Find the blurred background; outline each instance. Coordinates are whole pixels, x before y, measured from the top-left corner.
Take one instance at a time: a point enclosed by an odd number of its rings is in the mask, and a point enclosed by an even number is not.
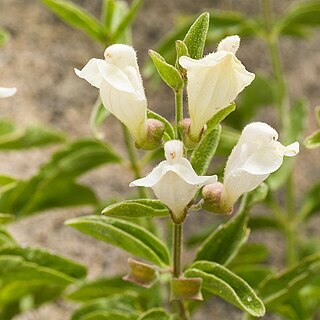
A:
[[[1,100],[0,118],[8,118],[15,121],[17,125],[23,127],[33,121],[57,128],[67,133],[68,139],[91,136],[88,121],[92,107],[97,97],[97,90],[74,75],[73,67],[81,68],[91,57],[102,58],[104,48],[92,42],[83,34],[70,28],[50,12],[39,0],[0,0],[0,26],[9,33],[10,38],[4,47],[0,48],[0,85],[5,87],[16,86],[19,92],[13,98]],[[21,244],[45,247],[83,263],[89,267],[89,279],[100,275],[114,275],[120,271],[125,272],[127,255],[118,249],[93,240],[63,225],[66,218],[83,214],[91,214],[90,210],[85,208],[54,210],[19,221],[10,225],[9,229]],[[219,1],[207,0],[190,1],[182,0],[146,0],[133,26],[133,43],[138,52],[139,64],[142,68],[148,59],[148,49],[154,49],[161,38],[168,34],[184,15],[203,13],[206,9],[238,11],[249,17],[259,15],[259,2],[250,0],[223,0]],[[305,136],[317,128],[312,109],[320,103],[320,32],[316,31],[310,39],[284,39],[281,45],[285,71],[289,83],[290,93],[293,98],[308,97],[311,109]],[[129,170],[125,171],[119,166],[109,165],[86,174],[81,180],[91,186],[102,199],[116,197],[128,191],[128,184],[133,178]],[[37,171],[38,166],[46,161],[57,146],[20,152],[0,152],[1,173],[21,178],[28,178]],[[297,191],[305,189],[320,178],[319,161],[320,149],[308,150],[302,146],[295,172]],[[242,42],[237,55],[249,71],[267,73],[271,70],[266,47],[257,39],[249,39]],[[149,108],[173,120],[174,102],[170,90],[162,83],[156,87],[145,77],[144,82]],[[44,306],[39,309],[14,319],[41,320],[68,319],[72,306],[65,302],[60,302]],[[205,306],[204,312],[195,319],[240,319],[240,313],[223,303]],[[114,146],[120,153],[124,153],[119,123],[109,116],[103,127],[106,141]],[[259,234],[270,242],[273,249],[273,258],[278,264],[282,263],[281,256],[283,248],[278,245],[282,241],[278,234]],[[273,109],[267,105],[256,115],[256,120],[265,121],[277,128],[279,122]],[[74,2],[85,8],[94,15],[100,16],[101,0],[78,0]],[[297,1],[284,0],[275,2],[274,13],[279,16]],[[191,218],[193,224],[213,220],[213,215],[205,215],[198,219]],[[320,223],[318,217],[310,221],[310,232],[317,230]],[[212,52],[216,46],[211,44],[205,49],[207,53]]]

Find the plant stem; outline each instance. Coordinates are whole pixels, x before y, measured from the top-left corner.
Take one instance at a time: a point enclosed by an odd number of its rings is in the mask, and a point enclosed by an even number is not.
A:
[[[182,242],[182,235],[183,223],[179,224],[174,223],[173,234],[173,277],[178,278],[180,277],[181,271],[181,264]],[[189,320],[189,317],[186,309],[184,304],[182,300],[179,300],[175,301],[179,314],[180,318],[183,320]]]
[[[132,170],[136,179],[138,179],[142,177],[138,163],[138,160],[135,148],[130,134],[126,126],[122,124],[123,134],[128,156],[130,161]],[[139,187],[139,197],[142,198],[147,198],[147,195],[145,190],[144,187]]]
[[[180,139],[181,140],[182,138],[179,132],[178,127],[179,122],[183,119],[183,89],[182,89],[175,93],[175,133],[176,139]]]
[[[177,278],[180,276],[181,270],[181,261],[182,241],[182,224],[174,224],[173,237],[173,276]]]
[[[290,110],[289,97],[287,86],[282,67],[280,49],[278,32],[272,29],[272,15],[271,0],[262,0],[262,5],[263,15],[266,33],[266,40],[270,57],[271,58],[272,68],[277,87],[277,103],[282,126],[282,130],[286,139],[288,139],[287,134],[289,122],[290,121],[289,114]],[[295,252],[296,248],[296,228],[294,222],[294,215],[295,211],[294,200],[295,199],[294,192],[294,179],[292,173],[288,178],[285,185],[286,191],[286,229],[285,233],[287,245],[287,265],[290,265],[295,262],[296,254]]]

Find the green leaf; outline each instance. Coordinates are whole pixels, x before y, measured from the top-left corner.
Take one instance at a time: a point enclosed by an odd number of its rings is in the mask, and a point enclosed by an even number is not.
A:
[[[308,101],[304,100],[298,100],[293,106],[290,111],[287,132],[287,143],[291,143],[296,140],[300,140],[302,138],[303,134],[306,124],[307,117],[308,115],[309,105]]]
[[[305,138],[304,143],[305,146],[310,149],[318,148],[320,145],[320,130],[317,130],[310,135]]]
[[[90,37],[95,40],[105,45],[106,40],[106,36],[103,28],[98,20],[87,12],[87,11],[73,3],[69,1],[63,0],[41,0],[48,8],[62,20],[66,23],[72,27],[80,30],[86,33]]]
[[[185,277],[200,277],[203,279],[202,288],[207,291],[218,296],[253,316],[260,317],[265,314],[265,309],[264,305],[250,286],[241,278],[226,268],[216,263],[205,261],[199,261],[191,265],[191,266],[185,273]]]
[[[102,278],[94,280],[94,281],[82,284],[82,285],[68,295],[68,298],[77,301],[84,302],[101,298],[107,297],[113,295],[122,293],[127,292],[137,291],[138,292],[143,291],[147,291],[147,290],[132,283],[125,281],[120,277],[116,277],[114,278]]]
[[[136,316],[132,315],[132,314],[120,311],[105,311],[101,310],[99,311],[94,311],[82,317],[81,316],[81,320],[136,320]]]
[[[7,40],[8,40],[9,36],[8,34],[4,29],[0,28],[0,47],[4,45]]]
[[[112,37],[111,42],[113,43],[117,43],[117,42],[130,27],[135,17],[139,11],[141,6],[143,2],[143,0],[134,0],[131,5],[129,9],[124,15],[119,23],[116,27],[112,34]]]
[[[102,104],[100,99],[98,99],[98,100],[94,106],[90,115],[90,127],[93,134],[95,138],[99,139],[103,139],[103,134],[99,132],[99,128],[104,121],[110,114],[106,109],[103,104]]]
[[[308,32],[308,28],[316,27],[320,26],[319,16],[320,12],[320,5],[319,1],[310,1],[303,3],[299,3],[292,7],[282,18],[276,25],[278,32],[284,35],[304,36]]]
[[[175,137],[174,129],[173,128],[169,121],[160,115],[150,110],[148,110],[147,113],[147,117],[149,118],[158,120],[162,122],[165,126],[165,131],[169,136],[172,139],[176,138]]]
[[[128,295],[127,293],[122,295],[115,295],[111,297],[96,300],[86,304],[82,306],[72,314],[71,320],[83,320],[86,316],[92,314],[90,313],[101,311],[126,313],[130,314],[134,317],[133,320],[137,318],[135,311],[136,305],[136,295],[132,294]]]
[[[311,215],[315,214],[320,213],[320,200],[319,202],[320,196],[320,182],[317,182],[307,191],[304,197],[303,204],[301,211],[299,215],[302,220],[309,218]]]
[[[2,133],[0,136],[0,150],[8,150],[23,149],[43,146],[56,143],[60,143],[64,141],[64,137],[63,134],[54,130],[46,128],[40,125],[29,125],[25,130],[21,130],[11,131],[6,134],[4,134],[5,127],[2,127]]]
[[[253,205],[262,201],[265,199],[268,193],[269,189],[267,184],[263,182],[263,183],[259,185],[256,189],[252,191],[247,194],[247,205],[246,203],[247,208],[251,208]]]
[[[265,107],[274,103],[274,97],[275,85],[273,80],[268,78],[261,74],[257,73],[252,83],[247,87],[245,89],[237,98],[237,112],[233,113],[226,119],[226,123],[233,128],[240,130],[242,130],[244,126],[254,119],[255,116],[261,107]]]
[[[292,158],[286,157],[286,158],[280,168],[275,172],[271,174],[267,180],[267,184],[268,184],[271,191],[275,191],[285,184],[288,178],[292,173],[294,163],[294,159]]]
[[[274,273],[274,269],[272,267],[263,265],[247,264],[243,264],[241,265],[237,265],[232,267],[232,271],[235,273],[244,280],[252,287],[255,289],[258,287],[261,282]]]
[[[163,217],[169,215],[169,211],[167,207],[159,200],[147,199],[139,199],[137,200],[129,200],[116,203],[103,209],[102,213],[109,216],[126,217],[132,218],[139,217]]]
[[[141,314],[137,320],[170,320],[170,316],[164,309],[160,308],[153,308]]]
[[[248,227],[253,230],[267,229],[282,230],[282,226],[274,217],[267,215],[257,215],[251,217],[248,223]]]
[[[0,226],[0,249],[2,246],[15,245],[16,243],[16,241],[14,239],[3,226]]]
[[[300,261],[299,263],[272,276],[267,278],[259,287],[259,293],[263,299],[264,303],[267,305],[280,303],[283,299],[288,297],[296,292],[316,279],[319,279],[320,271],[320,254],[315,254],[317,255],[310,256]]]
[[[175,66],[181,73],[185,73],[186,70],[179,64],[179,61],[180,57],[184,56],[188,56],[189,58],[189,54],[188,49],[185,43],[181,40],[176,40],[175,44],[176,48],[176,59]]]
[[[194,59],[201,59],[203,55],[203,52],[206,41],[207,33],[208,33],[209,23],[210,16],[208,12],[204,12],[206,13],[201,14],[192,25],[188,31],[183,41],[184,41],[185,45],[187,46],[190,57]]]
[[[240,249],[237,255],[230,265],[234,266],[236,265],[251,264],[255,264],[263,262],[268,258],[269,254],[268,250],[266,246],[260,243],[245,243]]]
[[[26,261],[22,257],[7,255],[0,255],[0,278],[2,282],[19,281],[28,281],[35,280],[45,284],[51,285],[68,286],[66,285],[77,283],[77,281],[73,278],[64,273],[57,271],[47,267],[43,267],[31,262]]]
[[[218,113],[216,113],[213,117],[207,124],[208,127],[211,128],[215,127],[217,125],[222,121],[232,112],[236,109],[236,105],[233,101],[230,105],[225,108],[221,109]]]
[[[95,238],[117,246],[140,258],[145,259],[161,266],[169,265],[170,261],[170,256],[167,248],[164,243],[163,243],[149,231],[137,225],[130,222],[108,217],[88,216],[72,219],[67,221],[66,224],[78,230]]]
[[[30,179],[25,181],[20,181],[12,188],[4,192],[0,196],[0,211],[5,212],[12,212],[17,216],[28,215],[42,210],[57,207],[61,207],[88,204],[97,205],[97,200],[92,190],[75,182],[76,179],[88,171],[107,163],[120,163],[120,157],[116,154],[107,146],[101,142],[93,140],[80,140],[67,145],[61,150],[55,153],[49,161],[43,165],[37,174]]]
[[[248,217],[247,212],[244,210],[240,212],[227,222],[221,225],[207,238],[199,249],[196,255],[195,261],[200,260],[205,260],[217,262],[217,263],[226,265],[231,262],[236,255],[243,244],[247,241],[249,234],[249,230],[247,229]]]
[[[107,35],[110,36],[112,30],[114,14],[115,13],[116,1],[114,0],[103,0],[102,12],[101,17],[101,21]]]
[[[2,213],[0,213],[0,224],[4,224],[10,222],[15,219],[14,215]]]
[[[159,54],[153,50],[149,50],[149,55],[151,58],[160,76],[166,84],[170,87],[176,92],[180,91],[184,86],[184,82],[181,76],[179,71],[173,66],[167,63],[163,57]]]
[[[86,276],[86,268],[83,266],[69,259],[50,253],[44,249],[30,248],[31,247],[24,248],[16,246],[8,246],[0,249],[0,256],[15,256],[22,257],[26,261],[34,263],[40,266],[46,267],[63,273],[71,277],[76,278],[82,278]]]
[[[221,127],[222,126],[218,125],[212,128],[206,130],[200,142],[196,147],[192,153],[190,159],[191,164],[195,171],[199,175],[204,175],[207,171],[209,167],[211,161],[214,155],[216,150],[219,143],[221,131]]]

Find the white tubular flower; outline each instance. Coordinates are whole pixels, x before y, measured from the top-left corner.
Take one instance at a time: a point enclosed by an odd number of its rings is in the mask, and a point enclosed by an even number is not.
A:
[[[104,55],[106,60],[93,58],[87,63],[81,71],[76,69],[75,72],[79,77],[84,79],[100,90],[100,95],[103,103],[106,109],[120,120],[128,129],[138,144],[143,144],[147,137],[147,126],[146,122],[147,104],[142,81],[137,62],[137,58],[135,50],[130,46],[122,44],[115,44],[110,46],[106,49]]]
[[[5,98],[10,97],[16,94],[17,90],[16,88],[8,88],[0,87],[0,98]]]
[[[235,54],[239,47],[240,39],[238,36],[229,36],[222,40],[218,46],[217,51],[210,54],[199,60],[192,59],[186,56],[182,56],[179,60],[180,65],[187,70],[188,83],[187,88],[189,109],[189,113],[191,118],[190,135],[193,140],[197,141],[202,130],[206,123],[220,110],[228,106],[237,96],[240,92],[254,80],[255,75],[247,71],[240,61],[237,58]]]
[[[255,122],[246,126],[243,131],[237,144],[232,151],[227,162],[224,175],[224,183],[221,200],[224,208],[230,208],[241,195],[245,193],[253,190],[257,187],[273,172],[279,169],[283,161],[283,156],[294,156],[298,154],[299,150],[299,143],[295,142],[288,146],[284,146],[278,141],[278,133],[272,127],[265,123],[259,122]]]
[[[172,140],[165,143],[164,147],[166,160],[161,162],[158,166],[153,169],[152,172],[145,177],[134,181],[130,183],[129,187],[137,186],[148,187],[152,188],[156,196],[164,203],[168,206],[172,213],[172,217],[175,223],[181,223],[185,218],[186,214],[185,209],[193,198],[198,188],[210,183],[213,183],[217,181],[217,176],[198,176],[187,159],[183,157],[183,145],[181,141],[176,140]]]

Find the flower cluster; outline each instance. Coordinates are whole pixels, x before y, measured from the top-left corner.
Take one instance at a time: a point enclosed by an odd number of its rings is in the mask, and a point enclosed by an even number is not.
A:
[[[269,175],[281,166],[284,156],[295,156],[299,151],[299,144],[296,142],[286,147],[278,141],[278,133],[266,123],[257,122],[246,125],[237,144],[232,151],[229,157],[225,168],[223,184],[217,181],[217,176],[198,176],[185,156],[183,142],[178,140],[172,140],[164,143],[165,159],[145,177],[134,181],[129,186],[150,187],[161,201],[167,205],[171,212],[173,221],[178,224],[184,221],[188,208],[192,203],[198,188],[205,186],[202,191],[202,206],[207,210],[219,213],[230,213],[234,204],[241,195],[254,189],[262,183]],[[147,102],[137,62],[136,52],[132,47],[121,44],[115,44],[105,49],[105,59],[91,59],[81,71],[75,69],[76,74],[100,90],[101,99],[106,109],[120,120],[129,130],[136,142],[137,146],[144,148],[152,148],[159,147],[164,130],[163,123],[153,119],[147,119]],[[238,94],[255,79],[255,75],[247,71],[235,55],[239,47],[240,41],[239,36],[230,36],[221,41],[216,51],[199,60],[193,59],[187,56],[180,57],[179,63],[186,71],[188,82],[187,86],[188,104],[190,119],[183,119],[188,125],[186,131],[189,139],[196,144],[200,141],[208,121],[235,100]]]

